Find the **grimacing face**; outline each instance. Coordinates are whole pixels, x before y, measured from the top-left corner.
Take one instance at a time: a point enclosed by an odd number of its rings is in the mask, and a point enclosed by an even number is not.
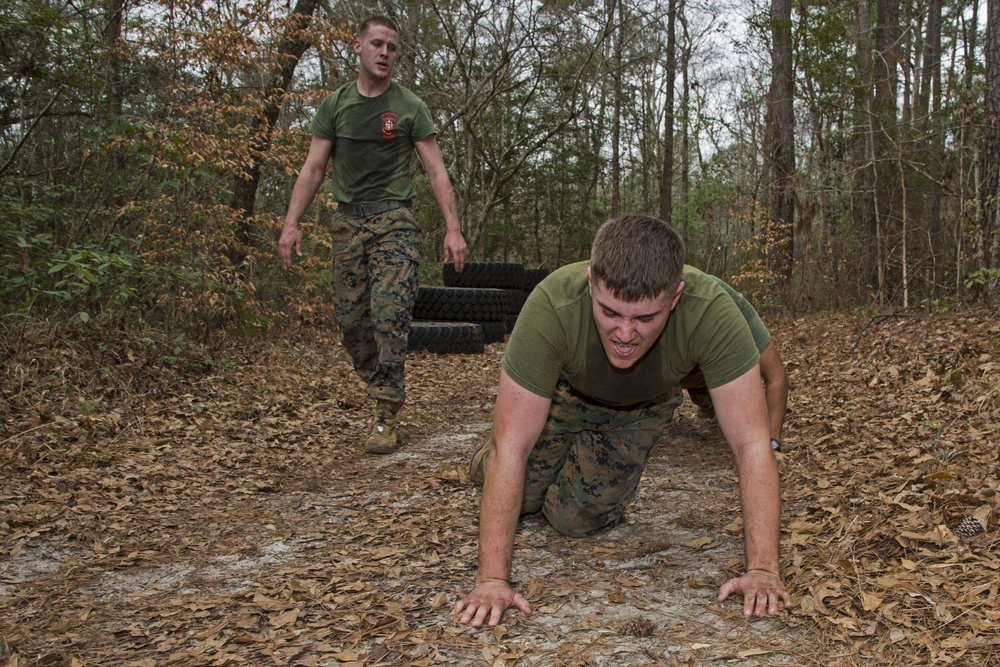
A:
[[[603,348],[610,363],[618,369],[628,369],[646,354],[658,339],[664,328],[670,313],[676,306],[684,287],[684,282],[680,283],[675,293],[669,295],[667,290],[656,297],[629,302],[617,298],[600,281],[592,277],[588,267],[588,278],[594,317]]]

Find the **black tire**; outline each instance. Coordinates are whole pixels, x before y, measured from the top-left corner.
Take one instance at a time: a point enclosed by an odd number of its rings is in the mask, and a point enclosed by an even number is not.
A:
[[[508,308],[507,309],[507,313],[508,317],[512,315],[517,315],[521,310],[526,300],[529,293],[522,289],[508,289],[506,290]]]
[[[478,324],[465,322],[438,322],[414,321],[411,325],[408,341],[408,349],[412,351],[425,351],[438,354],[479,354],[483,352],[484,348],[482,328]]]
[[[500,342],[504,342],[507,331],[506,320],[501,320],[497,321],[479,321],[474,323],[481,326],[483,343],[488,344]]]
[[[443,281],[445,286],[454,287],[511,289],[516,288],[521,289],[524,283],[524,266],[516,263],[486,262],[471,262],[464,265],[462,272],[456,272],[453,263],[447,263],[443,265]]]
[[[507,296],[505,291],[500,289],[485,289],[420,286],[418,290],[413,311],[413,319],[418,320],[451,321],[456,322],[499,321],[505,320],[507,312]]]
[[[551,272],[545,268],[524,268],[524,280],[522,286],[524,290],[530,293],[538,283],[542,281]]]

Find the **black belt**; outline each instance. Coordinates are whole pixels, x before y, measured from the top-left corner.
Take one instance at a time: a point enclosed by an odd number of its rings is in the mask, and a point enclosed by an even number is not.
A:
[[[412,204],[411,200],[386,200],[382,201],[369,203],[348,203],[338,202],[338,211],[348,216],[355,217],[365,217],[382,213],[399,208],[409,208]]]

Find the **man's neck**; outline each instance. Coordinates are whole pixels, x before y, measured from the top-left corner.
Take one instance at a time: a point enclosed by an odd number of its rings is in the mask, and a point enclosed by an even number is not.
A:
[[[386,91],[391,84],[390,79],[386,78],[378,81],[374,81],[364,77],[359,77],[356,84],[359,94],[364,97],[377,97]]]

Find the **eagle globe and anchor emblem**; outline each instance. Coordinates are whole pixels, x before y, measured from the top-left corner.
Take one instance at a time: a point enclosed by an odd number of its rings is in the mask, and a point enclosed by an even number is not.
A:
[[[383,138],[390,139],[394,138],[394,133],[398,116],[397,114],[390,112],[384,112],[381,117],[382,121],[381,126]]]

